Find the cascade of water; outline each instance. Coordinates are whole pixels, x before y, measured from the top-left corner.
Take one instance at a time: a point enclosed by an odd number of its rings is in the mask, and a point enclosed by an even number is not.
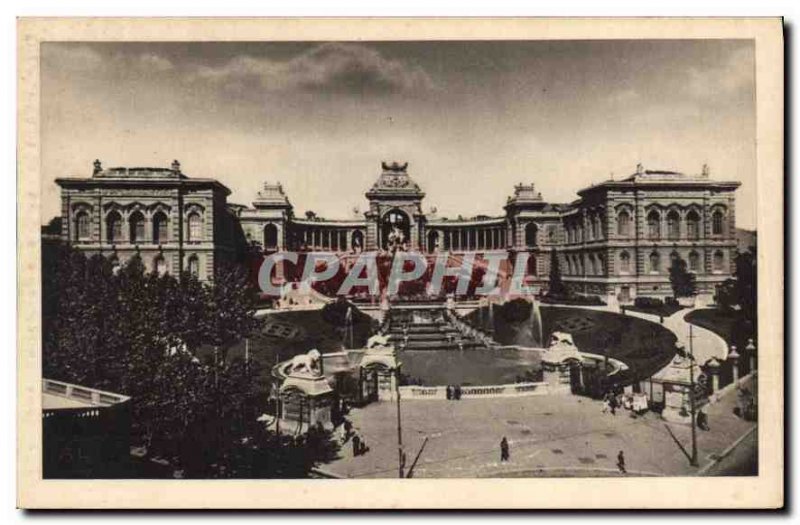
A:
[[[536,347],[543,347],[543,332],[541,315],[539,303],[535,298],[531,298],[531,313],[529,318],[531,337]]]

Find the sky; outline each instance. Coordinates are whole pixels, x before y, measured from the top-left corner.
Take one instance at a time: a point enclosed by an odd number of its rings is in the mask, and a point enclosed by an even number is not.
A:
[[[42,45],[41,68],[43,223],[60,213],[57,177],[89,177],[96,157],[105,167],[128,166],[168,167],[175,158],[189,177],[216,178],[233,190],[228,202],[250,204],[265,181],[282,183],[298,215],[310,210],[325,218],[349,218],[368,209],[364,194],[379,176],[381,161],[409,162],[409,173],[425,192],[424,212],[436,206],[439,216],[499,215],[515,184],[533,182],[548,202],[571,202],[577,198],[576,191],[591,184],[632,174],[638,162],[646,168],[698,173],[707,162],[713,179],[741,181],[737,196],[737,226],[754,229],[756,180],[754,46],[749,40],[609,40],[605,41],[427,42],[46,43]]]

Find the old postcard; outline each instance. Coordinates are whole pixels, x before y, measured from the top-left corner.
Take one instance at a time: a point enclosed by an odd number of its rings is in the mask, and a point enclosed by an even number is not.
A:
[[[780,19],[416,19],[219,19],[24,19],[19,22],[19,505],[28,508],[777,508],[783,506],[783,27]]]

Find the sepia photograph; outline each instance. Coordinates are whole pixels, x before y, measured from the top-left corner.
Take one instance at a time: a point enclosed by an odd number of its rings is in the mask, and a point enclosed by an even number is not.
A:
[[[429,500],[400,500],[392,506],[450,506],[445,487],[457,479],[500,490],[504,483],[533,483],[542,488],[636,486],[645,493],[670,482],[720,487],[719,499],[676,501],[675,506],[736,507],[742,484],[765,482],[760,506],[782,505],[783,293],[759,294],[759,287],[782,286],[782,48],[780,19],[743,20],[690,28],[626,37],[621,20],[614,37],[586,30],[599,21],[570,26],[573,36],[543,36],[556,20],[505,30],[497,21],[494,38],[469,38],[469,22],[448,33],[435,23],[416,37],[385,20],[353,21],[350,33],[275,20],[259,39],[254,20],[227,23],[228,39],[210,22],[90,20],[82,28],[35,20],[20,24],[21,82],[30,82],[32,168],[20,167],[19,207],[32,210],[20,236],[31,282],[19,284],[33,318],[20,317],[32,350],[19,372],[26,399],[19,432],[40,435],[21,451],[26,477],[56,493],[74,487],[166,486],[234,491],[244,479],[259,487],[288,487],[300,480],[350,495],[326,507],[383,507],[391,495],[364,501],[389,479]],[[133,499],[86,499],[88,507],[152,506]],[[271,499],[232,506],[317,507],[319,503]],[[573,502],[574,507],[623,504],[612,500]],[[523,506],[551,506],[543,493]]]

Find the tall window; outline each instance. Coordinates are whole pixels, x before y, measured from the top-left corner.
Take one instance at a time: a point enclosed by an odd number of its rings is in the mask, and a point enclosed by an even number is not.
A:
[[[272,249],[277,248],[278,242],[278,231],[277,227],[273,224],[267,224],[264,228],[264,248],[268,249]]]
[[[153,243],[158,244],[163,243],[168,241],[168,217],[162,212],[157,212],[153,217]]]
[[[722,235],[723,231],[724,215],[722,211],[717,210],[713,213],[712,218],[712,235]]]
[[[596,268],[597,272],[597,275],[603,275],[604,273],[604,265],[603,256],[598,254],[597,259],[597,264]]]
[[[673,211],[668,212],[667,219],[667,223],[668,235],[669,239],[680,239],[680,217],[677,211]]]
[[[700,259],[699,254],[695,251],[691,251],[689,254],[689,259],[688,263],[690,271],[696,272],[700,272]]]
[[[163,275],[167,273],[167,267],[165,259],[162,255],[158,255],[154,260],[153,265],[153,270],[159,275]]]
[[[630,236],[631,232],[630,233],[631,216],[627,211],[623,210],[618,214],[617,219],[617,232],[619,236]]]
[[[134,244],[143,242],[145,229],[144,218],[141,212],[136,211],[129,216],[129,234],[130,243]]]
[[[658,252],[655,251],[650,254],[649,258],[650,262],[650,269],[651,273],[656,273],[660,272],[661,261],[660,260],[660,256]]]
[[[625,273],[630,273],[631,267],[631,262],[629,252],[623,251],[620,255],[620,272]]]
[[[538,228],[535,223],[530,223],[526,225],[525,232],[525,236],[526,246],[531,247],[535,247],[537,244],[537,240]]]
[[[594,238],[597,239],[601,239],[602,237],[602,220],[600,216],[596,216],[594,220]]]
[[[120,215],[117,211],[113,211],[106,216],[106,236],[109,243],[121,242],[122,238],[122,220]]]
[[[199,213],[193,211],[188,217],[188,242],[196,242],[202,240],[202,219]]]
[[[713,268],[714,272],[722,272],[724,268],[724,255],[722,251],[718,250],[714,252],[712,260]]]
[[[660,216],[658,212],[654,210],[649,213],[647,217],[648,231],[648,237],[652,239],[659,239],[661,236],[660,220]]]
[[[690,239],[695,240],[700,238],[700,218],[697,212],[693,210],[687,214],[687,237]]]
[[[191,275],[199,278],[199,258],[195,255],[191,255],[188,260],[188,270]]]
[[[75,234],[77,240],[86,240],[90,239],[91,235],[90,220],[89,214],[85,211],[81,211],[76,214],[75,219]]]

